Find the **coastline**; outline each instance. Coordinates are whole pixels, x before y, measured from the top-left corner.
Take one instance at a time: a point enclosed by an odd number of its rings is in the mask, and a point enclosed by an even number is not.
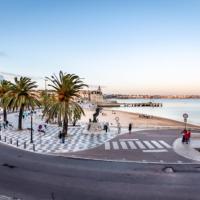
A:
[[[154,128],[158,127],[165,128],[163,127],[176,128],[184,128],[184,122],[177,121],[172,119],[164,118],[162,117],[152,116],[152,118],[142,118],[138,116],[142,114],[140,113],[134,113],[125,111],[121,111],[113,109],[111,109],[105,108],[107,109],[103,109],[99,116],[98,115],[99,122],[109,122],[111,126],[115,126],[117,125],[116,120],[115,118],[118,117],[119,119],[120,125],[125,128],[128,127],[128,124],[131,123],[133,124],[133,127],[150,127]],[[85,113],[85,117],[84,115],[81,119],[82,122],[89,122],[89,119],[92,119],[95,111],[93,110],[84,109]],[[190,128],[200,129],[200,126],[193,124],[187,124],[187,127]]]

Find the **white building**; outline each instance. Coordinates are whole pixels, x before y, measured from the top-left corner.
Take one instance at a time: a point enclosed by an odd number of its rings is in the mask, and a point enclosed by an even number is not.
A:
[[[99,90],[81,90],[80,93],[82,99],[85,100],[90,101],[92,103],[100,103],[104,102],[103,95],[102,91],[101,90],[100,85],[98,89]]]

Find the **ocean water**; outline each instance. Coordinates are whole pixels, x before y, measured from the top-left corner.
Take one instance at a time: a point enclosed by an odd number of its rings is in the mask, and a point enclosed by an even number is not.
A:
[[[155,116],[167,118],[176,120],[181,121],[183,121],[183,115],[184,113],[188,113],[189,117],[188,119],[188,123],[197,124],[195,125],[200,125],[200,99],[113,99],[111,100],[115,100],[120,103],[138,103],[145,102],[162,103],[164,107],[125,107],[115,108],[113,109],[124,111],[137,113],[141,113]]]

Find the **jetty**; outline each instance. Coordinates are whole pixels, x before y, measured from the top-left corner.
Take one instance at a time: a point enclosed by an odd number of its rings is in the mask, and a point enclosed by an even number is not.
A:
[[[98,103],[98,106],[101,107],[161,107],[163,106],[162,103],[155,103],[151,102],[141,103],[125,103],[109,102],[101,102],[103,103]]]

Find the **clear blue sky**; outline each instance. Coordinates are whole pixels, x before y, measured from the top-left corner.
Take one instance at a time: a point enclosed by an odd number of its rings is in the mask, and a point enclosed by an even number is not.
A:
[[[75,73],[84,78],[87,83],[94,85],[103,85],[105,92],[129,93],[170,94],[179,94],[200,93],[200,0],[194,0],[77,0],[0,0],[0,71],[9,72],[33,76],[45,76],[53,73],[57,73],[60,69],[70,73]]]

